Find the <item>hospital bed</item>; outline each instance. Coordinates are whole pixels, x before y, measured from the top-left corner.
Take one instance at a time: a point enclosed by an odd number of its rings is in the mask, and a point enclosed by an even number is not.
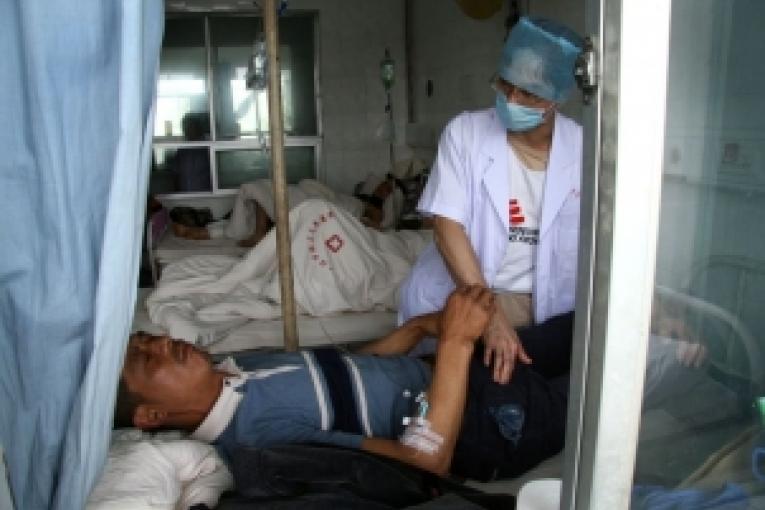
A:
[[[309,200],[294,209],[290,216],[300,220],[291,225],[293,269],[296,295],[304,313],[296,317],[301,347],[375,339],[391,331],[396,325],[395,300],[398,285],[406,275],[420,251],[432,238],[430,231],[389,231],[382,233],[366,228],[354,217],[336,205],[321,200]],[[195,249],[193,257],[179,250],[185,256],[175,259],[154,248],[155,240],[167,234],[167,220],[161,211],[152,217],[147,233],[151,265],[155,276],[165,271],[156,289],[141,290],[132,331],[168,332],[178,338],[204,345],[214,352],[229,352],[266,347],[281,347],[283,331],[279,298],[274,234],[270,233],[243,258],[218,253],[206,254],[213,247],[203,246]],[[210,308],[216,308],[214,319],[210,317]]]
[[[744,468],[756,433],[741,417],[739,400],[734,397],[745,390],[741,387],[731,387],[710,378],[689,386],[688,391],[679,393],[666,400],[664,405],[644,410],[641,422],[640,442],[635,477],[636,483],[655,484],[670,487],[692,486],[713,488],[726,481],[751,483],[750,471]],[[765,266],[752,260],[730,257],[715,257],[701,263],[681,290],[657,287],[657,298],[680,310],[688,322],[704,333],[712,360],[719,373],[747,381],[753,394],[765,390],[764,357],[761,343],[738,318],[747,316],[743,309],[749,304],[747,286],[765,275]],[[368,312],[360,314],[345,314],[329,317],[299,317],[298,324],[302,346],[341,344],[378,337],[390,331],[395,326],[395,314],[391,312]],[[264,347],[281,348],[282,323],[277,320],[253,322],[251,326],[239,330],[219,343],[210,346],[212,352],[221,353]],[[563,453],[547,460],[518,478],[488,483],[467,482],[485,491],[516,494],[528,481],[562,477]],[[735,298],[717,304],[704,294],[704,285],[712,283],[719,292],[717,281],[719,271],[735,273],[733,280],[727,274],[724,280],[732,282],[735,292],[727,292]],[[140,300],[134,328],[149,331],[156,327],[149,322],[145,310],[140,309]]]
[[[170,226],[171,222],[168,210],[163,207],[151,215],[147,224],[145,241],[147,250],[148,262],[151,268],[152,280],[156,285],[162,268],[168,264],[186,257],[195,255],[216,254],[235,256],[240,256],[247,252],[247,248],[238,246],[235,240],[223,238],[204,240],[191,240],[175,236]]]

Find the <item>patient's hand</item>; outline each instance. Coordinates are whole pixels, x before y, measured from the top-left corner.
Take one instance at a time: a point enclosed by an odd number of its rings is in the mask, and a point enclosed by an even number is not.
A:
[[[494,295],[490,290],[481,286],[473,285],[454,290],[447,300],[446,305],[441,315],[440,331],[442,340],[458,340],[473,343],[481,336],[489,319],[495,310]]]

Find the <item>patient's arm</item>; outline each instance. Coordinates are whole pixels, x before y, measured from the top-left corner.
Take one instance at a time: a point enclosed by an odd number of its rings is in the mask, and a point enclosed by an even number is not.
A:
[[[432,336],[437,337],[439,334],[441,311],[428,314],[412,318],[389,334],[382,338],[369,343],[360,348],[358,352],[364,354],[387,355],[400,355],[408,353],[420,340],[426,336]]]
[[[433,453],[427,453],[405,445],[395,440],[372,438],[365,438],[362,443],[363,450],[393,458],[440,475],[448,472],[460,427],[465,404],[469,365],[476,341],[494,310],[493,295],[487,288],[469,287],[455,291],[449,299],[441,318],[441,337],[437,350],[433,377],[428,393],[429,409],[425,417],[430,424],[431,430],[443,438],[442,446]]]

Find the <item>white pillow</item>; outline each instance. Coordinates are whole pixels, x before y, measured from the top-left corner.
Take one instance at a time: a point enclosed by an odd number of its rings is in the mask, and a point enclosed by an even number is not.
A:
[[[148,434],[135,429],[114,431],[107,461],[99,481],[90,495],[86,510],[165,510],[186,509],[197,504],[204,504],[212,508],[217,504],[221,493],[233,487],[233,478],[225,465],[212,446],[202,442],[185,439],[178,433]]]

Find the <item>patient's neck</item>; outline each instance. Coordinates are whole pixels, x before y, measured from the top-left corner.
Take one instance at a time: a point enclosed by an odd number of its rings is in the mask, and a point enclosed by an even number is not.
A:
[[[209,388],[199,394],[197,399],[191,405],[185,406],[181,409],[175,409],[168,411],[166,423],[169,427],[186,431],[191,432],[198,428],[210,412],[220,396],[225,380],[230,374],[219,371],[214,371],[211,377]]]

